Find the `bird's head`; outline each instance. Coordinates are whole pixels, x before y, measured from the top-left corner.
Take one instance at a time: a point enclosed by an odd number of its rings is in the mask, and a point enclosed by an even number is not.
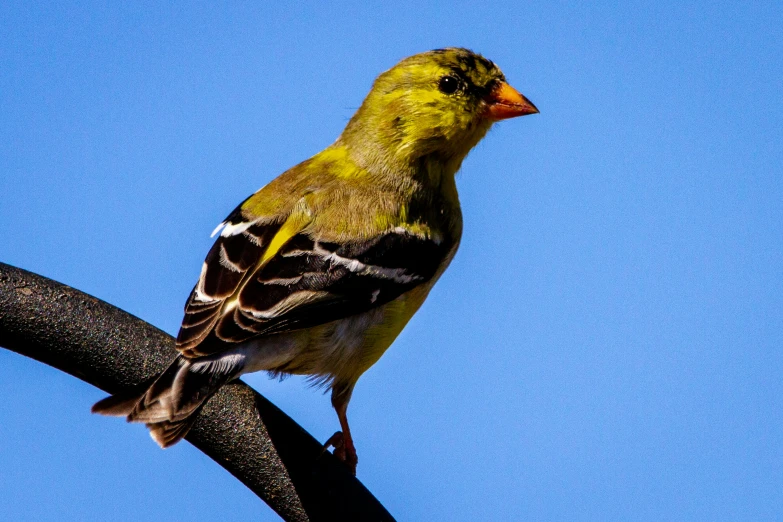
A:
[[[535,106],[507,83],[502,72],[493,62],[470,50],[459,48],[446,48],[418,54],[404,59],[376,79],[369,94],[348,124],[339,141],[346,146],[364,168],[396,168],[415,162],[424,157],[434,158],[438,161],[454,164],[456,171],[464,158],[496,121],[538,112]]]

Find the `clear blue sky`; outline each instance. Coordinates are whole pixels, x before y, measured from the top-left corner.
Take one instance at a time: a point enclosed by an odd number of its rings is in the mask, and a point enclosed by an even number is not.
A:
[[[465,161],[459,180],[466,227],[460,252],[422,309],[384,357],[359,382],[349,410],[360,458],[359,477],[399,520],[782,520],[783,503],[783,3],[604,2],[575,8],[572,2],[442,3],[307,3],[263,8],[254,1],[219,9],[211,4],[82,2],[76,8],[25,1],[0,5],[0,260],[80,288],[174,334],[215,227],[237,203],[284,170],[333,142],[377,75],[407,55],[442,46],[469,46],[500,64],[510,82],[540,107],[541,114],[500,123]],[[9,520],[276,520],[275,514],[227,473],[186,443],[161,452],[141,427],[88,414],[103,392],[57,371],[4,350],[0,355],[0,501]],[[258,373],[246,379],[318,438],[325,440],[339,426],[327,398],[295,378],[279,383]]]

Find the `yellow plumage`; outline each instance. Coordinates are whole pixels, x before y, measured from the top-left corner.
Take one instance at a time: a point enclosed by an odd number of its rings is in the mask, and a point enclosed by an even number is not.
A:
[[[127,416],[129,420],[147,423],[155,440],[165,447],[183,438],[204,401],[224,383],[246,372],[264,370],[276,374],[305,374],[330,387],[342,429],[335,452],[355,471],[357,460],[346,417],[347,406],[357,380],[384,353],[422,303],[455,254],[463,229],[455,176],[465,156],[497,120],[537,112],[534,106],[507,84],[501,71],[490,61],[466,49],[443,49],[408,57],[376,79],[371,91],[334,145],[285,172],[240,205],[215,232],[220,232],[188,301],[177,344],[181,354],[141,397],[114,396],[95,404],[94,412]]]

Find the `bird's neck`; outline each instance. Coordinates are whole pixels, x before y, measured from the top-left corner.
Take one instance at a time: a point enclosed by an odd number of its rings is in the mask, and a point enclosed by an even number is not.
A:
[[[460,168],[465,154],[445,154],[435,151],[417,152],[413,147],[397,146],[390,146],[388,140],[368,133],[364,134],[364,139],[356,139],[356,134],[347,135],[343,134],[333,146],[344,150],[351,162],[378,183],[385,185],[416,186],[420,189],[438,191],[442,189],[450,191],[456,174]]]
[[[397,193],[401,201],[405,201],[406,220],[419,226],[425,223],[427,228],[448,241],[456,244],[461,236],[462,224],[460,205],[455,176],[460,167],[463,157],[455,158],[446,158],[432,153],[416,158],[398,157],[386,155],[376,147],[360,147],[352,148],[339,140],[332,146],[344,153],[347,159],[357,167],[354,176],[368,176],[374,186],[382,191],[391,191]]]

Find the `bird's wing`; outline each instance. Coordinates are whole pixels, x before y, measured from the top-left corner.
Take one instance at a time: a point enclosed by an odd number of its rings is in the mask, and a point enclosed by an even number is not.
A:
[[[186,357],[203,356],[228,349],[233,345],[259,336],[315,326],[363,312],[388,302],[433,277],[448,254],[449,246],[401,227],[380,232],[371,238],[341,242],[322,241],[303,232],[309,220],[307,212],[293,212],[284,222],[244,221],[239,216],[229,217],[222,232],[206,258],[200,278],[187,302],[184,319],[177,340],[177,347]]]

